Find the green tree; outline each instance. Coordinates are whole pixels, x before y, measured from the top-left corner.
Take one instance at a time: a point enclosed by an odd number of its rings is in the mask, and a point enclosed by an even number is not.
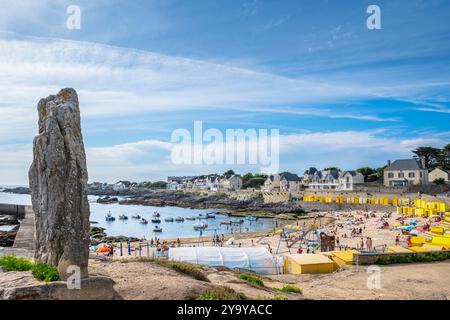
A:
[[[444,185],[445,183],[445,179],[441,178],[438,178],[434,180],[433,183],[437,185]]]
[[[418,158],[422,158],[423,157],[425,161],[425,167],[429,169],[433,169],[434,168],[442,162],[442,153],[441,149],[436,148],[427,146],[428,147],[419,147],[412,151]]]
[[[341,171],[340,170],[340,169],[336,167],[329,167],[324,169],[325,170]]]
[[[162,181],[158,181],[156,182],[155,182],[151,184],[151,188],[158,189],[163,189],[167,188],[167,182]]]
[[[228,177],[229,177],[235,174],[236,173],[232,170],[230,170],[226,171],[223,175],[223,176]]]

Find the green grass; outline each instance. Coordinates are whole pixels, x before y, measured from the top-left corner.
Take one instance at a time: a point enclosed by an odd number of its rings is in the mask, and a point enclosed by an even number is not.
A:
[[[260,277],[248,274],[240,274],[239,278],[248,282],[253,285],[255,285],[260,287],[264,287],[264,284],[261,278]]]
[[[431,252],[427,254],[419,253],[412,254],[408,255],[393,255],[385,258],[381,258],[376,261],[376,264],[385,265],[394,264],[407,263],[430,262],[444,261],[445,260],[450,259],[450,252],[439,252]]]
[[[196,300],[246,300],[246,297],[230,288],[224,287],[216,287],[209,291],[201,294],[196,297]]]
[[[14,255],[5,255],[7,256],[0,257],[0,267],[7,271],[28,271],[32,269],[33,265],[34,264],[27,259],[23,258],[18,258]]]
[[[59,278],[59,274],[57,268],[48,264],[44,263],[32,263],[29,259],[23,258],[19,258],[14,255],[7,255],[0,258],[0,267],[7,271],[14,271],[18,272],[31,271],[34,278],[38,280],[48,282],[57,281]]]
[[[280,291],[285,292],[300,294],[302,294],[302,290],[299,288],[295,286],[289,285],[284,285],[286,286],[282,286],[284,287],[280,289]]]
[[[41,281],[50,282],[57,281],[59,278],[59,274],[57,268],[48,264],[42,263],[38,263],[33,266],[32,271],[32,275],[37,279]]]

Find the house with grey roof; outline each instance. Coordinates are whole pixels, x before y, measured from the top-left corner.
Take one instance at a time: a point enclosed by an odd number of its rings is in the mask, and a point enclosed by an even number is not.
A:
[[[264,184],[261,188],[262,190],[267,192],[278,191],[298,191],[300,188],[300,182],[301,180],[297,174],[293,174],[288,172],[283,172],[283,173],[271,175],[267,178]]]
[[[404,187],[414,185],[423,185],[428,183],[428,171],[425,166],[423,159],[420,160],[412,158],[414,159],[400,159],[393,162],[388,161],[387,166],[384,171],[384,185],[387,187]]]
[[[338,170],[322,170],[320,171],[315,171],[312,175],[311,179],[308,181],[303,181],[304,184],[307,185],[308,189],[329,190],[337,190],[339,185],[339,181],[340,171]]]
[[[339,183],[338,190],[347,191],[353,191],[355,185],[359,185],[364,184],[364,177],[361,173],[354,170],[349,170],[351,171],[345,171],[340,174],[339,179]]]

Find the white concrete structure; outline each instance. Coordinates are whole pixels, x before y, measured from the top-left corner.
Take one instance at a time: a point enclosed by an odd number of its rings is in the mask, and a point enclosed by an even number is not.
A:
[[[439,179],[444,179],[445,182],[448,183],[450,182],[450,173],[441,168],[437,167],[429,173],[429,182],[432,183],[436,180]]]
[[[353,191],[355,185],[364,183],[364,176],[359,172],[355,171],[351,170],[353,171],[345,171],[341,173],[338,180],[339,180],[338,190],[343,191]]]

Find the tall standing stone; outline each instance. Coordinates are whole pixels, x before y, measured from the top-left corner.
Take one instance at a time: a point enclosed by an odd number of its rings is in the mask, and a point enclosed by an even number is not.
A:
[[[90,211],[87,196],[87,185],[88,177],[84,145],[81,131],[79,103],[77,94],[74,89],[63,89],[55,96],[53,95],[41,100],[38,105],[39,123],[39,135],[34,138],[33,162],[29,171],[29,178],[33,207],[36,217],[36,240],[35,261],[48,263],[57,267],[63,281],[74,272],[66,269],[72,265],[80,267],[82,278],[88,277],[89,236],[90,225],[89,220]]]

